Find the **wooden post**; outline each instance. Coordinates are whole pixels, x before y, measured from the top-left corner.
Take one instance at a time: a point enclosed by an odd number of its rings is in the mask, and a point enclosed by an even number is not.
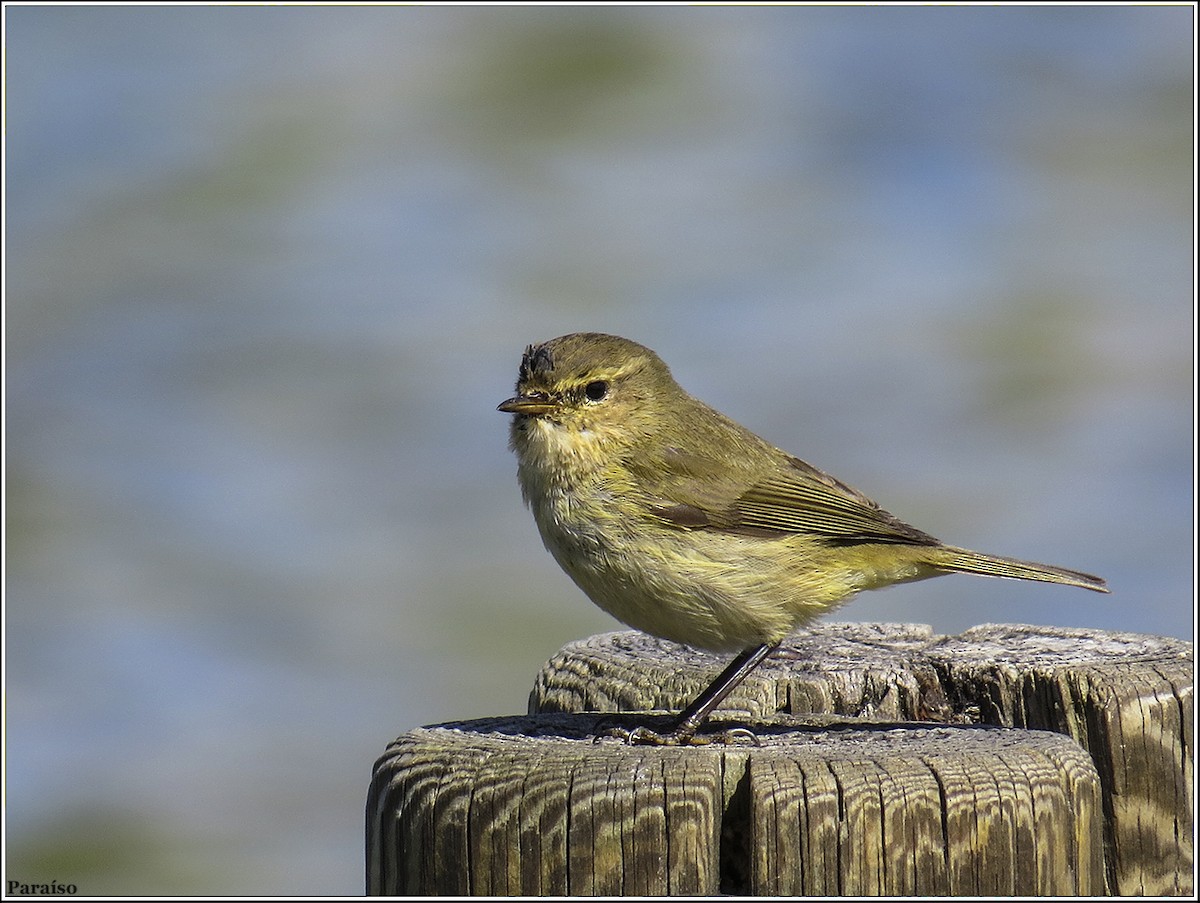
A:
[[[754,721],[769,720],[779,712],[829,714],[893,720],[915,720],[1039,729],[1065,734],[1089,752],[1102,781],[1109,891],[1123,895],[1192,895],[1194,706],[1192,645],[1182,640],[1137,634],[1013,625],[984,625],[953,637],[935,636],[926,625],[823,624],[795,634],[728,699],[720,711]],[[627,630],[568,645],[543,668],[530,699],[530,712],[678,710],[723,666],[725,660]]]
[[[756,726],[757,743],[676,748],[630,747],[618,740],[592,740],[598,718],[590,715],[539,715],[449,724],[412,731],[396,740],[377,764],[368,803],[368,892],[377,894],[538,895],[811,894],[968,895],[1097,894],[1105,888],[1099,778],[1086,754],[1069,739],[1052,733],[975,727],[782,721]]]
[[[926,626],[828,624],[795,635],[725,702],[706,736],[719,740],[730,726],[752,727],[758,741],[677,748],[631,747],[612,739],[593,740],[598,716],[573,712],[679,711],[726,661],[632,632],[606,634],[567,647],[545,666],[530,697],[531,715],[415,729],[396,740],[376,764],[367,808],[367,876],[371,894],[593,894],[1191,894],[1193,702],[1191,644],[1162,637],[988,624],[955,637],[938,637]],[[608,715],[628,723],[663,723],[665,715]]]

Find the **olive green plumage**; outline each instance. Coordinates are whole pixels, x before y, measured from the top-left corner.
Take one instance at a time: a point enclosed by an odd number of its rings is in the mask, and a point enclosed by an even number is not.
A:
[[[579,332],[528,347],[521,363],[516,394],[498,407],[513,414],[510,443],[518,458],[518,480],[546,545],[563,568],[597,605],[632,627],[699,648],[729,650],[778,641],[799,626],[864,590],[954,572],[1065,584],[1107,592],[1104,580],[1086,573],[954,548],[903,522],[851,487],[777,448],[683,391],[654,352],[626,338]]]

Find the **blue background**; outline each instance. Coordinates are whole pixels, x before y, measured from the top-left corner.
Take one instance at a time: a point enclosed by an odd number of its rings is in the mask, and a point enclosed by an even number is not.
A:
[[[1099,572],[1114,594],[954,577],[863,595],[836,618],[927,623],[948,634],[985,621],[1092,627],[1190,637],[1193,630],[1193,8],[1179,7],[497,8],[7,7],[7,59],[7,877],[73,883],[90,894],[360,893],[363,805],[372,761],[394,735],[422,723],[523,711],[537,668],[565,642],[616,627],[556,569],[520,502],[502,414],[524,344],[582,328],[620,333],[657,349],[686,388],[774,442],[856,486],[908,521],[952,543]]]

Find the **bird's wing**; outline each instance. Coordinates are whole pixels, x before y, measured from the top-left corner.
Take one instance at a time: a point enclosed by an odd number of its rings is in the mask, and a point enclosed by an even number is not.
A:
[[[782,455],[765,474],[728,474],[728,462],[709,462],[697,459],[675,459],[666,499],[652,506],[652,513],[664,520],[686,529],[706,529],[765,536],[804,534],[822,538],[833,544],[872,542],[938,545],[940,541],[896,518],[861,493],[798,458]]]

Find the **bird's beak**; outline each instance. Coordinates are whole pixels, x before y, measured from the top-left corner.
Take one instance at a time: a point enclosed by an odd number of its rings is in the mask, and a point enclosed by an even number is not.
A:
[[[538,392],[529,392],[506,400],[499,404],[497,410],[504,412],[527,415],[535,415],[544,414],[554,410],[558,405],[546,393]]]

